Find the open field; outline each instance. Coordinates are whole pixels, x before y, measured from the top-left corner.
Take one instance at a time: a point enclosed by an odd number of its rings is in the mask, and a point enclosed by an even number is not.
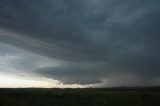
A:
[[[97,89],[90,89],[92,88],[86,89],[38,89],[31,88],[29,89],[0,89],[0,106],[160,106],[160,88],[158,87],[155,87],[151,88],[123,88]]]

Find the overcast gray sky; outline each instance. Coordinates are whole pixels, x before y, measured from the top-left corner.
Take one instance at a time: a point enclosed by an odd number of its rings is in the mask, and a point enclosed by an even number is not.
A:
[[[84,86],[89,85],[93,85],[97,87],[120,86],[133,86],[156,85],[160,84],[160,32],[160,0],[1,0],[0,3],[0,73],[8,73],[12,75],[29,77],[35,80],[41,80],[42,78],[46,78],[50,80],[55,80],[71,87],[76,84]]]

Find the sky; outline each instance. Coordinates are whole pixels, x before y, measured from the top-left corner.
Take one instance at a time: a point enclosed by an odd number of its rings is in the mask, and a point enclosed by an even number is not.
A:
[[[7,87],[11,88],[20,87],[39,87],[48,88],[52,87],[69,88],[74,88],[81,87],[79,88],[92,87],[108,87],[131,86],[156,86],[160,85],[160,41],[160,6],[160,0],[1,0],[0,3],[0,87]]]

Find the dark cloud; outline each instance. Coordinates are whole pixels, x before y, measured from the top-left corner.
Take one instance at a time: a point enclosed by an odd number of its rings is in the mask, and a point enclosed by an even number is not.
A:
[[[97,79],[97,76],[93,74],[92,76],[89,70],[88,72],[86,69],[82,69],[81,67],[58,67],[54,68],[48,67],[50,68],[42,68],[38,70],[37,69],[37,73],[42,74],[40,75],[44,75],[51,78],[59,80],[65,84],[79,84],[83,85],[90,84],[96,84],[102,82],[98,77]]]
[[[72,0],[67,1],[63,0],[45,0],[47,1],[39,0],[17,0],[11,1],[5,0],[1,0],[0,7],[0,34],[0,42],[6,43],[10,45],[13,45],[21,49],[63,61],[60,67],[56,68],[50,67],[46,67],[38,68],[35,72],[45,75],[45,76],[52,77],[68,84],[76,83],[81,84],[98,83],[105,79],[109,78],[111,76],[115,76],[119,74],[132,73],[140,77],[141,79],[149,82],[160,77],[160,56],[159,39],[160,29],[159,31],[160,23],[160,7],[159,9],[160,1],[156,0],[152,1],[148,0],[120,0],[122,1],[114,0],[82,0],[78,1]]]

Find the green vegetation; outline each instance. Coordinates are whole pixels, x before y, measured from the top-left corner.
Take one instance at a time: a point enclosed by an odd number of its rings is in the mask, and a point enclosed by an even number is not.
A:
[[[126,88],[119,88],[115,89],[0,89],[0,106],[160,106],[160,88],[136,88],[132,89]]]

